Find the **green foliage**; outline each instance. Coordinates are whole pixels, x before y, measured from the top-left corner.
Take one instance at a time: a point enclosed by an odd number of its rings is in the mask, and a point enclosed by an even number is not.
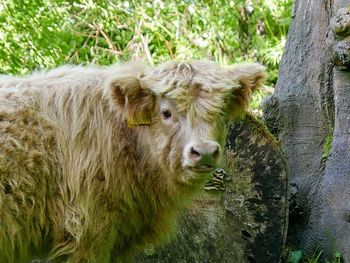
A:
[[[290,20],[292,0],[234,0],[230,1],[216,0],[153,0],[142,1],[94,0],[67,1],[59,0],[3,0],[0,4],[0,73],[24,74],[39,68],[51,68],[65,63],[82,64],[92,63],[106,65],[140,56],[152,64],[171,59],[209,58],[224,64],[250,60],[259,61],[267,65],[270,72],[269,83],[274,84],[277,78],[277,69],[282,53]]]
[[[339,263],[343,262],[342,256],[341,252],[337,251],[333,254],[332,259],[331,261],[325,260],[327,261],[322,261],[321,259],[323,252],[322,250],[318,248],[315,251],[312,255],[304,255],[302,251],[298,250],[293,251],[289,252],[288,263],[319,263],[323,262],[328,263]]]
[[[302,251],[298,250],[299,251],[292,251],[290,254],[288,262],[293,263],[299,263],[301,261],[302,257]]]

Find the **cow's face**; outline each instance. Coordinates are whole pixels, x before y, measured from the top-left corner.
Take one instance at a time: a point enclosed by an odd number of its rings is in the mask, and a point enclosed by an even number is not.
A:
[[[262,66],[255,64],[247,64],[225,69],[210,61],[197,61],[195,62],[181,63],[173,62],[163,65],[149,73],[139,77],[124,77],[113,80],[111,84],[111,93],[114,100],[123,110],[125,118],[130,128],[142,126],[141,140],[149,150],[150,155],[158,165],[171,174],[180,183],[190,183],[205,181],[220,163],[226,136],[226,122],[242,114],[248,102],[250,93],[256,89],[266,77]]]

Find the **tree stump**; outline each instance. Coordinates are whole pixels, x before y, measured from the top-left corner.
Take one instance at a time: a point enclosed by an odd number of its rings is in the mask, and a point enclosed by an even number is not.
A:
[[[206,186],[202,193],[183,214],[180,219],[176,238],[167,247],[160,249],[150,248],[136,258],[136,262],[172,262],[176,263],[189,262],[231,262],[235,263],[246,262],[279,262],[282,254],[283,247],[285,242],[288,218],[288,180],[286,172],[285,163],[277,142],[261,123],[248,114],[245,119],[230,125],[225,151],[224,166],[216,171],[212,179]]]

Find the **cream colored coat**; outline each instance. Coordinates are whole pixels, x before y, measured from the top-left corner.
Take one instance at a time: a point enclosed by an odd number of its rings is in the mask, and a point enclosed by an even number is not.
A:
[[[0,77],[0,262],[9,263],[28,262],[35,257],[46,258],[55,262],[126,262],[132,259],[132,255],[150,243],[158,244],[168,239],[174,225],[174,219],[189,198],[200,189],[209,177],[189,172],[181,165],[184,159],[183,149],[189,137],[207,136],[223,145],[225,134],[223,123],[229,115],[239,115],[246,106],[250,92],[260,85],[265,76],[262,66],[250,64],[224,69],[209,61],[197,61],[186,63],[169,62],[153,70],[143,65],[132,64],[103,68],[89,68],[65,66],[48,72],[37,73],[25,78],[19,78],[7,76]],[[161,98],[172,104],[173,115],[178,117],[170,126],[163,123],[159,116]]]

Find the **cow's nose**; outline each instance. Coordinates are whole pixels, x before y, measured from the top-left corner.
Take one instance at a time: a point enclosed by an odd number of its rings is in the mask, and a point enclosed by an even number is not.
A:
[[[210,166],[212,167],[216,166],[220,157],[221,152],[221,148],[219,144],[217,142],[213,141],[200,141],[202,142],[197,142],[190,145],[189,156],[192,161],[194,161],[195,165],[195,166],[200,167]]]

